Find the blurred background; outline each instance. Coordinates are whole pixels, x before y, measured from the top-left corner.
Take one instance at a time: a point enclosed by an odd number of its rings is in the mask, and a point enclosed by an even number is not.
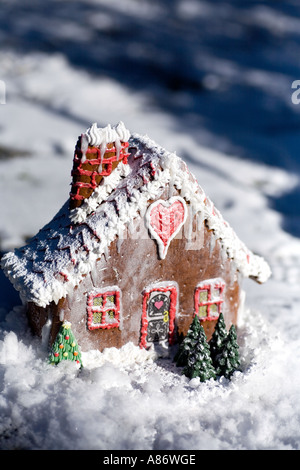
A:
[[[264,255],[273,252],[272,235],[277,241],[276,249],[280,245],[283,231],[294,242],[300,235],[299,201],[300,195],[298,180],[300,169],[299,147],[300,141],[299,104],[292,102],[292,83],[300,78],[300,6],[297,0],[272,0],[263,2],[252,0],[46,0],[42,1],[2,0],[0,12],[0,79],[3,86],[0,110],[0,184],[1,190],[0,213],[0,248],[3,252],[22,244],[57,212],[68,196],[74,147],[78,136],[95,121],[100,126],[113,125],[122,120],[130,131],[148,135],[170,151],[175,151],[186,161],[216,205],[250,247]]]

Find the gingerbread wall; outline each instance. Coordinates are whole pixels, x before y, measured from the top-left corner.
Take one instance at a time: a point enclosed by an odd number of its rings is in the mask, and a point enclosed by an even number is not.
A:
[[[117,240],[110,245],[108,253],[98,260],[94,268],[66,299],[61,299],[58,305],[51,304],[47,309],[47,314],[51,313],[53,321],[51,335],[52,342],[55,337],[61,322],[65,320],[72,322],[72,329],[83,351],[94,349],[102,350],[107,347],[120,347],[130,341],[136,345],[140,344],[143,297],[143,292],[149,285],[167,282],[176,283],[178,287],[178,303],[175,322],[176,339],[179,339],[186,334],[193,317],[195,287],[201,281],[221,277],[225,282],[224,301],[222,310],[228,329],[232,323],[236,325],[239,305],[240,277],[234,266],[233,261],[228,260],[221,248],[218,240],[214,240],[213,233],[206,228],[205,223],[200,221],[200,230],[196,231],[196,215],[191,226],[189,219],[171,242],[165,259],[159,259],[156,241],[150,238],[143,219],[136,220],[130,230],[125,235],[123,240]],[[96,289],[106,288],[110,286],[117,286],[121,292],[121,328],[88,330],[87,325],[87,301],[89,293]],[[32,305],[29,309],[29,316],[34,330],[39,334],[47,316],[43,309],[38,309],[41,313],[39,325],[37,326],[37,308]],[[203,321],[203,325],[209,340],[214,329],[215,321]]]

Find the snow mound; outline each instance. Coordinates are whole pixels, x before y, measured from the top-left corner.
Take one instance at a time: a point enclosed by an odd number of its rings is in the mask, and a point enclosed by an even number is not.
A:
[[[77,449],[162,450],[187,449],[296,449],[300,437],[297,414],[297,391],[300,379],[293,374],[293,369],[299,366],[299,352],[294,356],[290,350],[285,349],[281,338],[275,334],[270,334],[271,328],[257,312],[246,311],[243,325],[239,327],[238,338],[242,362],[240,371],[235,372],[231,381],[223,378],[202,383],[197,379],[188,380],[172,361],[172,357],[158,358],[153,351],[142,350],[129,343],[119,350],[112,348],[101,352],[93,351],[83,354],[83,368],[79,370],[74,362],[66,361],[54,366],[47,363],[47,349],[42,350],[40,340],[34,340],[28,332],[22,309],[15,309],[7,315],[3,325],[5,330],[0,341],[0,411],[2,417],[0,427],[0,449]],[[19,317],[15,331],[9,330],[9,323]],[[290,380],[281,381],[283,371],[290,373]]]

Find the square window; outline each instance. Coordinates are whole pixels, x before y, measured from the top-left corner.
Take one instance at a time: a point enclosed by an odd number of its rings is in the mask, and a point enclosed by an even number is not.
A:
[[[195,311],[198,316],[200,320],[214,320],[218,318],[222,310],[222,305],[224,301],[223,296],[223,292],[225,287],[225,283],[219,279],[210,279],[212,280],[205,281],[201,283],[196,287],[194,300],[195,302]]]
[[[112,290],[108,289],[104,291],[106,292],[90,293],[88,297],[87,307],[88,319],[87,323],[90,330],[99,329],[103,329],[116,328],[120,326],[120,291],[115,288]]]

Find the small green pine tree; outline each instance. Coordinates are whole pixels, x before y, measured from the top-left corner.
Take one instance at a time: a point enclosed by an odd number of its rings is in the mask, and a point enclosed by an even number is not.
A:
[[[198,340],[201,325],[199,319],[197,315],[195,315],[186,336],[183,341],[180,345],[177,353],[174,358],[174,360],[176,363],[177,367],[182,367],[187,365],[187,360],[190,353],[193,349]]]
[[[239,351],[239,347],[237,341],[236,327],[232,325],[226,338],[223,344],[222,351],[216,356],[215,360],[215,364],[216,374],[220,376],[224,376],[229,379],[230,379],[233,373],[239,368],[240,364]]]
[[[200,330],[198,340],[193,349],[188,356],[187,360],[187,364],[182,372],[191,379],[194,378],[199,377],[201,382],[204,382],[212,378],[216,378],[215,370],[214,369],[210,354],[210,349],[207,341],[205,332],[202,326],[200,324]]]
[[[77,342],[73,333],[71,329],[71,323],[65,321],[61,326],[56,338],[52,346],[51,351],[49,358],[49,362],[52,364],[57,364],[63,360],[76,361],[82,368],[81,354]]]
[[[211,356],[214,366],[216,366],[216,356],[221,353],[223,344],[225,339],[227,338],[227,331],[223,315],[224,314],[220,313],[214,332],[211,339],[209,343],[210,347]]]

